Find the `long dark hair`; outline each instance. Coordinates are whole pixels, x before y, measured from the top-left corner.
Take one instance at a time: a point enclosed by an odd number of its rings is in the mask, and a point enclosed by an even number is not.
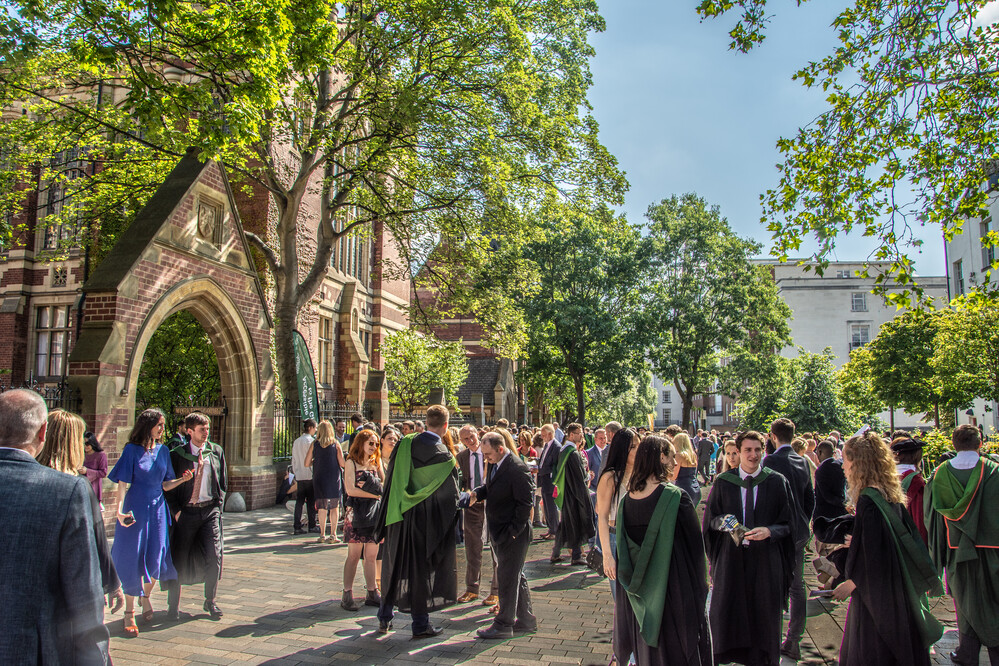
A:
[[[151,408],[143,411],[136,419],[135,424],[129,436],[128,441],[141,446],[146,447],[148,442],[152,440],[152,432],[162,418],[165,420],[165,415],[163,411],[157,408]]]
[[[613,474],[614,491],[616,495],[621,485],[627,465],[631,444],[636,434],[632,428],[625,428],[616,432],[604,454],[604,463],[600,472],[601,476],[608,473]]]
[[[98,440],[93,432],[87,431],[84,435],[84,441],[85,445],[89,445],[94,452],[100,452],[103,450]]]
[[[659,484],[667,480],[667,471],[662,459],[663,454],[669,455],[673,447],[668,440],[662,437],[654,435],[648,435],[640,442],[636,455],[631,477],[629,483],[629,492],[640,492],[644,490],[649,479],[654,478]]]

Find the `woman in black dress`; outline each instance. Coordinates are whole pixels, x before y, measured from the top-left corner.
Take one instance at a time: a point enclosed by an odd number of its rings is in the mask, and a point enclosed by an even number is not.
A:
[[[366,589],[365,605],[377,607],[381,601],[376,578],[376,559],[378,544],[373,535],[383,489],[383,470],[377,459],[377,451],[380,445],[378,433],[366,429],[357,433],[348,453],[346,468],[346,493],[348,497],[344,521],[344,538],[349,545],[344,567],[344,582],[341,605],[345,610],[356,611],[360,607],[353,598],[352,590],[358,563],[363,558],[363,566]]]
[[[849,439],[843,450],[843,468],[848,482],[850,499],[857,509],[845,569],[846,580],[834,589],[836,599],[851,598],[839,661],[844,666],[863,666],[869,664],[884,666],[928,666],[930,662],[929,648],[942,634],[942,627],[929,612],[926,593],[941,594],[942,589],[923,543],[908,511],[891,451],[874,431]]]
[[[707,595],[706,558],[698,520],[690,497],[674,485],[665,482],[674,463],[674,455],[669,440],[650,434],[639,443],[627,494],[618,508],[617,579],[624,594],[618,594],[615,610],[613,647],[616,663],[628,664],[632,654],[640,666],[670,665],[711,666],[713,658],[706,606]]]
[[[343,486],[342,481],[345,462],[343,451],[336,439],[334,428],[329,421],[324,420],[318,424],[316,439],[306,456],[304,464],[313,468],[313,484],[320,534],[317,543],[342,543],[336,534],[339,515],[339,509]],[[326,536],[326,521],[328,515],[330,522],[330,535]]]
[[[701,499],[701,489],[696,477],[697,467],[697,455],[693,448],[690,438],[686,433],[681,432],[673,437],[672,443],[675,454],[676,465],[673,470],[672,477],[674,485],[686,493],[696,508]]]

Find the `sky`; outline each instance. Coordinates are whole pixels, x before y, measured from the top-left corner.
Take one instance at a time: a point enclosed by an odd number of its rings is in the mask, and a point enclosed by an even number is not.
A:
[[[775,14],[764,43],[746,55],[728,50],[728,30],[734,25],[735,15],[701,22],[695,12],[696,0],[602,0],[599,7],[606,22],[606,31],[590,37],[597,53],[591,64],[595,84],[589,95],[604,145],[616,156],[631,185],[623,210],[631,222],[641,222],[649,205],[675,194],[695,192],[720,209],[738,235],[751,237],[764,244],[764,252],[770,251],[770,235],[761,222],[760,194],[779,183],[775,165],[782,160],[775,143],[782,136],[792,136],[826,109],[822,91],[809,90],[790,78],[800,67],[829,53],[837,42],[829,25],[843,2],[771,2],[768,6]],[[914,256],[919,274],[926,276],[944,274],[943,242],[933,229],[927,229],[922,253]],[[850,261],[867,259],[875,244],[859,235],[838,238],[835,259]],[[801,256],[807,256],[815,247],[802,246]]]

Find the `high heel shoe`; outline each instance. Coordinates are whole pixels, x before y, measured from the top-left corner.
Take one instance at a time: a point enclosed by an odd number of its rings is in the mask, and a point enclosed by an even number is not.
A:
[[[134,638],[140,634],[137,625],[136,627],[134,616],[135,614],[133,610],[132,612],[124,612],[123,623],[124,632],[127,637]]]
[[[144,623],[151,623],[154,618],[154,610],[152,609],[151,602],[148,597],[140,597],[140,604],[143,609],[141,616]],[[148,610],[146,609],[146,605],[148,605]]]

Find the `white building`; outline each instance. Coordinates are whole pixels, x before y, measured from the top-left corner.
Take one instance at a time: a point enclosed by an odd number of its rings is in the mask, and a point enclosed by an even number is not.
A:
[[[999,193],[996,189],[999,184],[999,173],[988,182],[993,195],[990,202],[990,213],[987,218],[967,221],[962,228],[962,233],[955,235],[951,241],[945,243],[945,254],[947,277],[948,298],[955,298],[991,283],[992,289],[999,278],[999,271],[989,276],[991,266],[996,259],[996,247],[984,247],[981,240],[998,229],[993,221],[999,214]],[[958,410],[958,424],[982,425],[987,435],[991,428],[999,433],[999,408],[995,402],[988,402],[977,398],[969,410]]]
[[[691,425],[695,430],[699,428],[707,430],[715,429],[721,432],[734,429],[738,424],[730,417],[735,401],[719,393],[695,395],[691,415]],[[678,391],[672,381],[665,382],[653,374],[652,382],[657,396],[655,423],[656,428],[664,428],[670,425],[682,425],[683,404]]]
[[[798,355],[798,346],[811,353],[821,353],[827,346],[833,350],[835,367],[840,368],[848,361],[850,351],[867,343],[875,337],[882,325],[894,319],[899,313],[894,305],[887,304],[883,298],[872,293],[880,266],[875,263],[866,265],[871,277],[865,278],[861,275],[865,267],[864,262],[831,262],[820,277],[813,271],[808,271],[795,260],[785,262],[763,262],[770,267],[780,295],[791,309],[792,315],[790,322],[792,344],[781,351],[782,355],[789,358]],[[940,305],[948,302],[947,281],[946,277],[921,277],[920,282],[926,294]],[[895,410],[894,421],[896,427],[927,426],[920,421],[922,415],[910,415],[901,410]],[[886,412],[881,415],[886,423],[890,421],[890,414]]]

